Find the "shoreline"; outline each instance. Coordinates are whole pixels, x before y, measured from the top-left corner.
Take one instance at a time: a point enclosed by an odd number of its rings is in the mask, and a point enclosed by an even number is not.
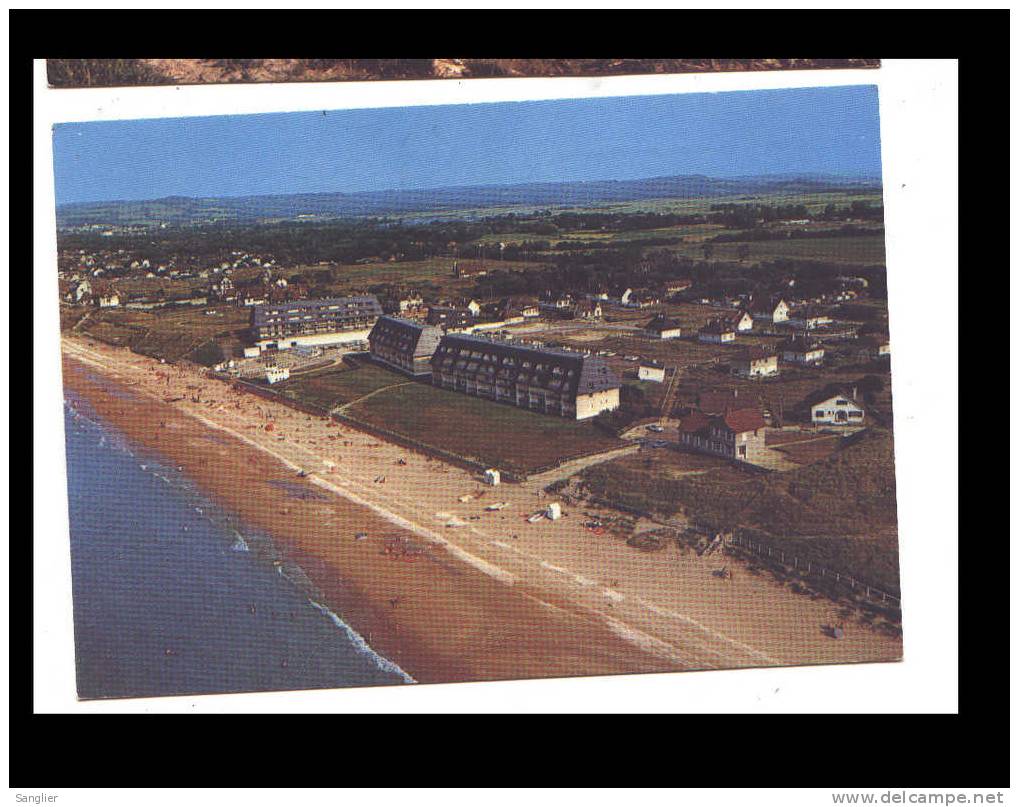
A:
[[[181,414],[169,404],[137,397],[131,387],[64,356],[64,385],[91,405],[98,417],[135,446],[180,469],[201,491],[233,518],[269,535],[276,551],[301,569],[317,589],[319,600],[308,597],[327,616],[335,615],[378,656],[419,683],[429,683],[625,673],[682,669],[641,653],[623,639],[564,609],[554,625],[547,624],[546,607],[525,593],[457,559],[462,568],[442,569],[430,588],[448,589],[455,580],[460,596],[429,596],[428,604],[435,614],[418,612],[417,618],[407,616],[411,604],[406,593],[389,596],[389,590],[404,592],[434,573],[434,565],[423,574],[410,574],[426,568],[421,561],[404,563],[376,552],[345,567],[340,559],[376,541],[353,542],[356,532],[383,533],[387,539],[412,537],[415,533],[340,495],[298,499],[270,483],[281,482],[323,490],[315,480],[297,478],[291,465],[218,429],[204,418]],[[331,509],[350,525],[341,540],[330,541],[312,522]],[[477,638],[485,633],[498,636],[501,649]],[[499,625],[498,611],[512,615],[511,626]],[[460,622],[462,641],[444,631]]]
[[[64,385],[96,400],[93,405],[131,439],[166,456],[224,509],[268,535],[323,593],[322,602],[361,635],[372,648],[422,683],[900,660],[903,642],[864,625],[850,627],[843,641],[827,639],[820,627],[836,618],[838,604],[812,600],[739,566],[723,584],[713,572],[717,562],[674,548],[649,555],[583,529],[584,511],[599,508],[582,503],[556,523],[525,524],[522,517],[544,503],[536,484],[521,483],[486,489],[474,474],[385,441],[349,426],[248,395],[189,366],[164,365],[125,349],[63,337]],[[488,495],[509,504],[503,512],[485,512]],[[283,482],[308,494],[297,500],[279,488]]]

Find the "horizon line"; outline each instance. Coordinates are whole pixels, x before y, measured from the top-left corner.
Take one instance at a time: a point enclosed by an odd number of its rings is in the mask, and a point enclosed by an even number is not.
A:
[[[172,194],[158,197],[99,199],[54,203],[56,209],[77,205],[141,203],[180,199],[194,201],[224,199],[259,199],[292,196],[352,196],[375,193],[419,192],[487,188],[507,188],[548,185],[587,185],[603,183],[619,183],[684,178],[703,178],[709,180],[741,180],[767,178],[832,178],[874,181],[883,185],[883,176],[866,173],[837,172],[778,172],[772,173],[725,175],[695,174],[671,174],[617,179],[611,178],[576,180],[541,180],[513,183],[487,183],[398,188],[394,187],[372,190],[340,191],[336,190],[283,192],[248,194],[230,194],[189,196],[182,194]]]

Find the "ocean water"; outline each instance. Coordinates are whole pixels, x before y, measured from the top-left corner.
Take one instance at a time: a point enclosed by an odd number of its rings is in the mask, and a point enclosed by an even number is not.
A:
[[[397,684],[411,680],[403,671],[375,653],[342,619],[317,602],[314,590],[299,571],[278,560],[267,537],[245,530],[212,505],[183,475],[135,450],[116,432],[98,420],[84,401],[71,397],[66,401],[65,412],[77,689],[80,698],[98,698],[280,690]]]

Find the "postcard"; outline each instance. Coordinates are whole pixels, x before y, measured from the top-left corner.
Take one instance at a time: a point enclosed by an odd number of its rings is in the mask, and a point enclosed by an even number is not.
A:
[[[59,123],[53,130],[58,275],[77,687],[81,699],[376,686],[898,661],[903,656],[889,316],[878,90],[872,85],[831,86]]]

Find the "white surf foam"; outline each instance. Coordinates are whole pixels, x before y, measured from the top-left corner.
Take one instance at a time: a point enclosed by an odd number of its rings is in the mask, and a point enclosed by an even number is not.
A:
[[[396,664],[380,655],[372,649],[365,639],[338,616],[326,607],[314,600],[308,600],[314,607],[332,620],[335,625],[344,631],[348,639],[358,652],[370,658],[380,670],[400,676],[407,683],[417,683],[412,677]]]

